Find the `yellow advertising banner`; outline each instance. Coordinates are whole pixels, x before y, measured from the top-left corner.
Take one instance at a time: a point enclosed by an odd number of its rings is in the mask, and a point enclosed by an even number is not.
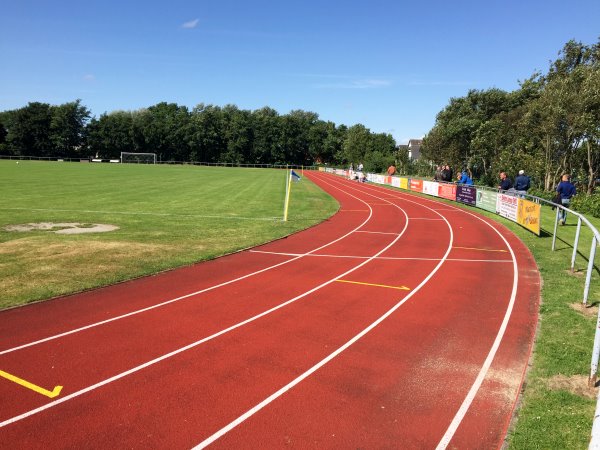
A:
[[[400,178],[400,188],[403,189],[408,189],[408,178]]]
[[[525,199],[518,199],[517,216],[517,222],[522,226],[539,236],[540,232],[541,209],[541,205]]]

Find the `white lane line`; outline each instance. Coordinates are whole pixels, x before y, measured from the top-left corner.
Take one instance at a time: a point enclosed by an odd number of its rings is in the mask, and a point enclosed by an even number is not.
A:
[[[433,276],[444,263],[452,248],[453,236],[452,228],[448,221],[444,219],[450,231],[450,240],[449,245],[444,256],[436,266],[418,286],[411,292],[370,325],[325,358],[286,385],[222,428],[210,436],[194,447],[194,450],[202,449],[213,443],[221,437],[242,423],[277,399],[311,375],[336,357],[380,324],[421,289]]]
[[[497,260],[483,259],[474,259],[446,258],[446,262],[478,262],[501,263],[512,263],[512,259],[501,259]],[[391,257],[379,256],[374,260],[396,260],[419,261],[440,261],[442,258],[430,258],[408,257]],[[304,255],[310,257],[340,258],[361,259],[366,259],[371,257],[369,256],[347,255],[316,254]],[[268,252],[264,251],[250,250],[250,252],[280,255],[285,256],[296,256],[303,255],[305,254],[278,252]]]
[[[330,242],[312,250],[304,254],[299,254],[293,258],[242,276],[225,282],[178,297],[147,307],[107,319],[93,323],[31,342],[0,351],[0,355],[9,353],[50,341],[106,324],[142,313],[158,308],[195,296],[208,292],[245,279],[265,272],[295,261],[334,244],[347,237],[365,225],[372,218],[372,210],[370,210],[368,217],[358,226],[344,235]]]
[[[9,425],[56,406],[60,404],[113,382],[172,357],[241,327],[255,321],[296,301],[309,295],[318,290],[355,271],[364,266],[395,244],[405,232],[408,226],[408,219],[405,211],[401,208],[396,206],[405,216],[406,219],[404,227],[391,242],[371,258],[364,261],[353,268],[287,301],[254,316],[211,335],[154,359],[88,387],[46,404],[42,406],[6,420],[0,423],[0,428]],[[346,194],[363,201],[356,197],[346,193]]]
[[[435,450],[445,450],[462,422],[477,393],[487,374],[501,343],[513,311],[518,285],[518,267],[515,254],[507,239],[490,223],[475,214],[461,208],[451,206],[453,212],[462,212],[474,217],[488,226],[503,240],[511,255],[513,266],[513,284],[510,299],[502,322],[498,330],[496,337],[480,370],[468,393],[456,413],[448,428],[438,444]],[[429,199],[425,197],[420,198],[431,203],[439,203],[434,200]],[[406,200],[405,196],[401,197]]]
[[[358,230],[360,231],[356,231],[356,233],[362,233],[373,234],[377,234],[388,235],[393,234],[395,233],[383,232],[370,231],[366,231]]]
[[[493,344],[474,382],[444,435],[438,444],[435,450],[445,450],[462,422],[489,370],[497,352],[501,344],[509,322],[515,304],[519,278],[516,257],[512,248],[506,238],[494,227],[486,221],[471,213],[462,209],[460,210],[480,220],[491,228],[500,236],[507,246],[510,252],[513,263],[513,285],[510,300],[501,325],[499,329]]]

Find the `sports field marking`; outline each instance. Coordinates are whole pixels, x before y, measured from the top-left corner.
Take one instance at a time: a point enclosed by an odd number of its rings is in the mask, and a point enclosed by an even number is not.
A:
[[[83,213],[106,214],[135,215],[160,216],[167,217],[179,217],[202,218],[235,219],[240,220],[247,220],[268,221],[281,220],[281,217],[248,217],[228,215],[216,215],[194,214],[155,213],[149,212],[138,212],[116,211],[87,210],[71,209],[52,209],[30,208],[20,208],[0,207],[0,210],[32,211],[51,212],[70,212]]]
[[[506,253],[509,251],[502,249],[489,249],[481,248],[463,247],[456,246],[452,248],[458,249],[473,250],[479,251],[496,252],[502,252]]]
[[[250,252],[280,255],[285,256],[298,256],[303,255],[309,257],[343,258],[364,259],[370,258],[370,256],[348,255],[315,254],[306,255],[295,253],[273,252],[254,250],[250,250]],[[489,260],[487,259],[470,259],[450,258],[446,258],[446,262],[475,262],[498,263],[512,263],[512,260],[508,259]],[[430,258],[408,257],[389,257],[381,256],[374,259],[379,260],[395,260],[418,261],[440,261],[442,258]]]
[[[439,218],[434,218],[418,217],[411,217],[410,220],[424,220],[437,221],[444,220]]]
[[[354,210],[343,209],[339,210],[339,212],[368,212],[368,210]]]
[[[353,284],[360,285],[378,287],[393,289],[400,290],[409,290],[411,289],[405,286],[395,286],[378,284],[362,282],[346,280],[338,279],[337,282]]]
[[[428,282],[444,263],[446,258],[451,251],[453,239],[453,232],[449,222],[445,220],[448,226],[450,233],[450,241],[444,257],[413,291],[408,294],[374,322],[325,358],[283,387],[262,401],[230,423],[216,432],[194,447],[194,450],[205,448],[236,427],[294,387],[339,355],[381,323],[414,295]]]
[[[364,261],[353,268],[291,299],[272,308],[202,339],[175,350],[145,363],[90,386],[58,399],[34,409],[8,419],[0,423],[0,428],[4,427],[51,408],[72,399],[80,396],[146,368],[163,361],[171,357],[184,352],[216,338],[238,328],[255,321],[296,301],[326,286],[366,265],[380,254],[386,251],[399,240],[406,230],[408,226],[408,216],[400,207],[396,207],[404,213],[406,219],[404,227],[398,234],[396,238],[371,258]],[[360,200],[356,197],[346,193],[351,196]]]
[[[490,223],[478,216],[466,210],[456,207],[452,207],[454,212],[461,212],[469,215],[484,223],[494,231],[504,242],[510,252],[513,265],[513,284],[510,299],[501,325],[495,339],[481,368],[477,376],[465,398],[456,413],[448,428],[438,444],[435,450],[445,450],[459,427],[484,380],[501,343],[513,310],[516,297],[518,282],[518,267],[515,255],[513,250],[506,238]],[[425,197],[420,197],[424,200],[431,203],[438,203]],[[407,194],[398,193],[406,200]]]
[[[385,232],[367,231],[359,230],[355,232],[357,233],[361,233],[376,234],[388,235],[392,235],[395,233]]]
[[[289,260],[276,264],[225,282],[172,299],[147,307],[132,311],[115,317],[100,321],[35,341],[4,350],[0,351],[0,355],[6,354],[12,352],[43,343],[83,331],[129,317],[161,307],[195,296],[202,294],[245,279],[265,272],[295,261],[312,253],[321,250],[342,240],[361,228],[368,223],[372,216],[372,210],[365,210],[370,212],[367,218],[358,226],[344,235],[330,242],[303,254],[298,255]]]
[[[63,386],[55,386],[52,392],[16,376],[0,370],[0,377],[2,377],[35,392],[50,398],[54,398],[58,396],[62,390]]]

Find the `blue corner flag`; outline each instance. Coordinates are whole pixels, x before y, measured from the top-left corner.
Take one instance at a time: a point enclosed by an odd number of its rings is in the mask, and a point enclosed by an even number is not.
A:
[[[292,181],[300,181],[301,179],[301,178],[292,168],[291,173],[291,177]]]

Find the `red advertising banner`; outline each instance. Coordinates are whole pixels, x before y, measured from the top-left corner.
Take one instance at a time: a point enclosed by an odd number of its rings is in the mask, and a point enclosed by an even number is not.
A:
[[[438,189],[438,196],[444,198],[451,200],[456,201],[456,185],[450,184],[444,184],[440,183]]]
[[[423,190],[423,180],[417,179],[411,179],[410,182],[410,189],[417,192],[422,192]]]

